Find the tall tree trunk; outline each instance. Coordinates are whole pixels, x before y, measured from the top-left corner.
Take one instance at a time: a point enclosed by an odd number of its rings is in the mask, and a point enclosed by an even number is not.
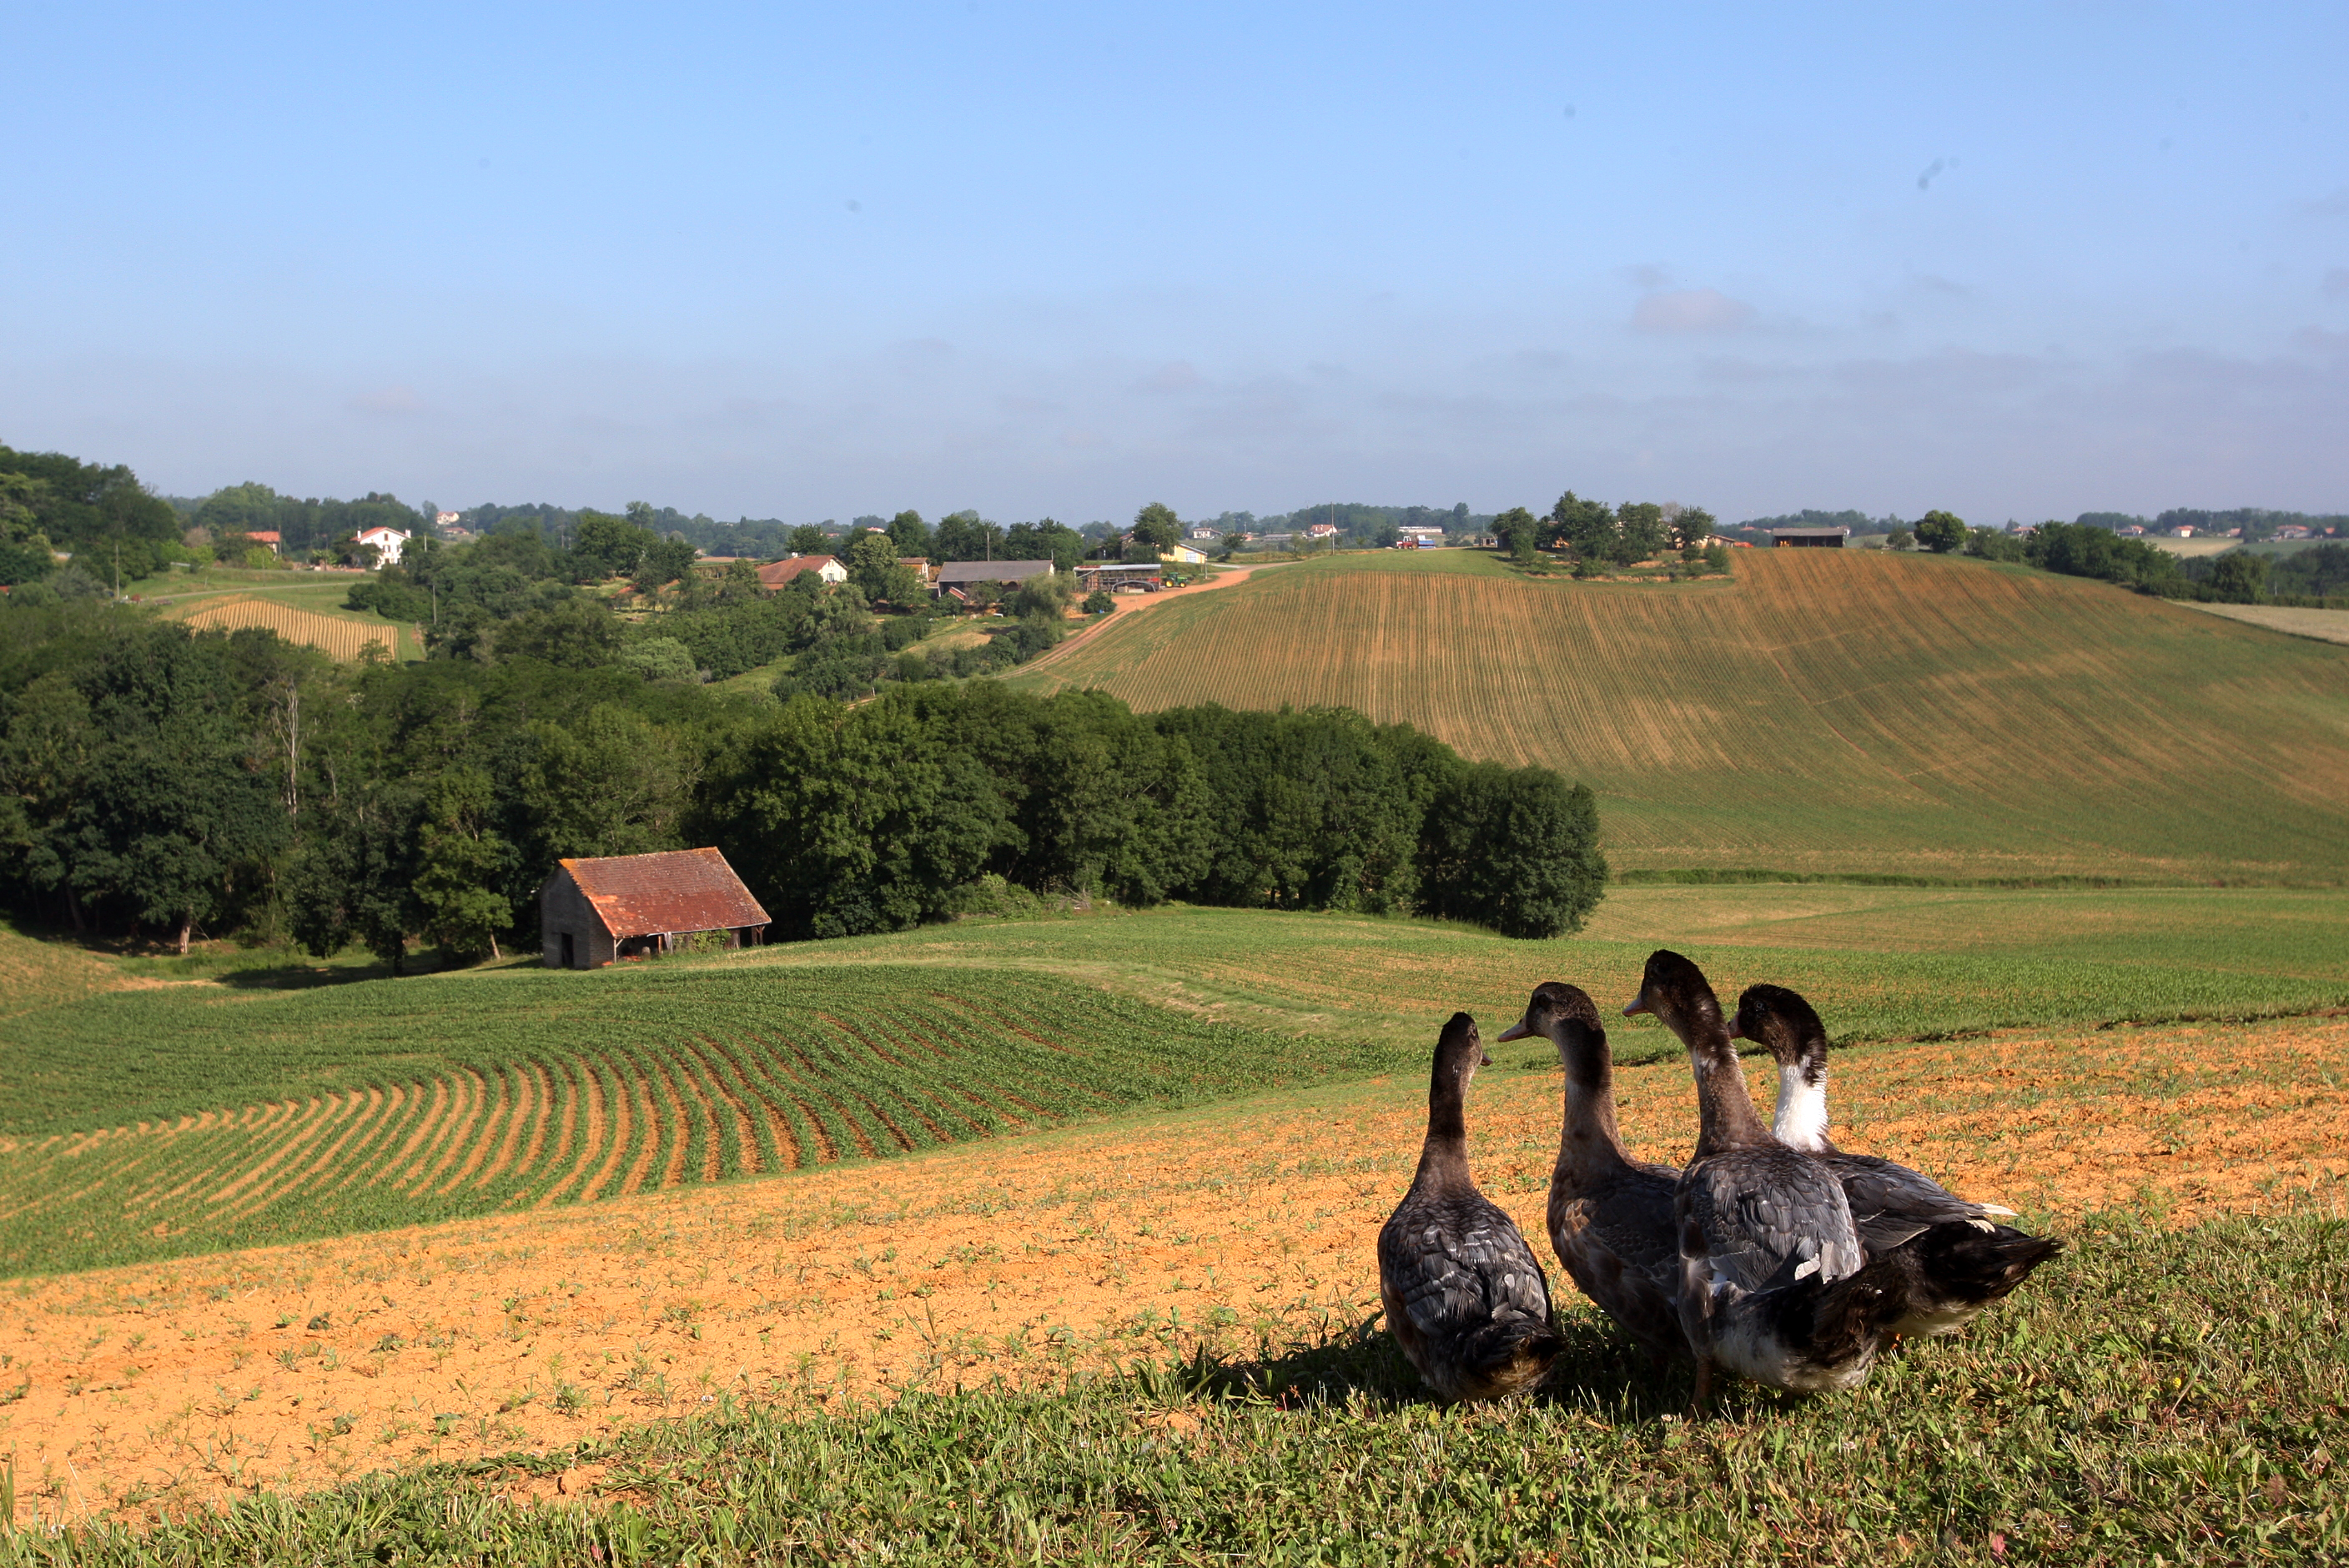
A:
[[[490,943],[492,947],[493,962],[502,960],[502,955],[496,937],[492,933],[490,936]]]
[[[87,935],[87,928],[82,909],[71,884],[68,881],[63,886],[66,902],[77,937]]]
[[[193,918],[191,910],[183,913],[178,934],[177,944],[178,954],[183,957],[187,955],[190,947]]]

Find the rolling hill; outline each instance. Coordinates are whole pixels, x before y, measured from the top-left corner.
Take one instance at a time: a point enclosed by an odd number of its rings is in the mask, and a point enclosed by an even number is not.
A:
[[[1608,851],[1616,869],[1761,868],[1792,872],[2342,882],[2349,870],[2349,653],[2084,581],[1961,559],[1823,551],[1739,553],[1734,579],[1673,584],[1526,580],[1481,553],[1373,554],[1278,569],[1242,584],[1125,617],[1017,683],[1040,690],[1099,686],[1143,709],[1211,701],[1242,708],[1338,704],[1429,730],[1472,758],[1552,766],[1599,793]]]

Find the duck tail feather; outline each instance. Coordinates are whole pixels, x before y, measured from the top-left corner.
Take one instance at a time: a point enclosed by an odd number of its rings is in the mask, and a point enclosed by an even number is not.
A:
[[[1944,1295],[1976,1305],[2001,1299],[2023,1284],[2035,1268],[2063,1252],[2064,1244],[2060,1238],[2035,1236],[2002,1224],[1980,1230],[1969,1225],[1938,1226],[1917,1244],[1922,1271]]]

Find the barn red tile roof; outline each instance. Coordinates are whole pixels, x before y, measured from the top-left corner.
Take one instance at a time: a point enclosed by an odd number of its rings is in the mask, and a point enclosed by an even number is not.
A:
[[[793,557],[758,567],[757,573],[762,584],[771,589],[780,588],[802,572],[818,569],[835,562],[836,558],[829,554],[812,554]]]
[[[570,873],[615,938],[769,924],[770,916],[745,888],[718,848],[709,848],[616,857],[564,859],[558,864]]]

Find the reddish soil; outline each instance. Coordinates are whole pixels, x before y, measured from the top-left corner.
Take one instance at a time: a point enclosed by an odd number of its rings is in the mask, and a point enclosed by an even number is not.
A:
[[[269,1488],[309,1488],[403,1465],[565,1445],[641,1422],[746,1400],[808,1401],[1002,1378],[1017,1381],[1203,1342],[1235,1351],[1368,1318],[1376,1307],[1374,1234],[1410,1177],[1424,1116],[1422,1083],[1400,1078],[722,1185],[647,1192],[602,1203],[12,1284],[0,1300],[0,1454],[14,1454],[18,1522],[145,1514]],[[2189,1222],[2231,1210],[2341,1209],[2349,1197],[2349,1086],[2340,1071],[2349,1019],[1995,1037],[1867,1051],[1837,1060],[1832,1097],[1845,1146],[1894,1155],[2091,1245],[2100,1226]],[[1537,1239],[1557,1130],[1557,1074],[1503,1063],[1480,1077],[1472,1096],[1472,1150],[1480,1182]],[[1694,1129],[1685,1068],[1666,1062],[1619,1074],[1625,1135],[1650,1157],[1682,1159]],[[1578,1299],[1553,1271],[1562,1305]]]

